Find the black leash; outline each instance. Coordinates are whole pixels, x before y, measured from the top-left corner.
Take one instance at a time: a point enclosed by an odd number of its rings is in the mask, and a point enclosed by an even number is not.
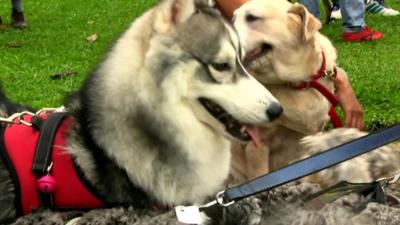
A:
[[[229,205],[239,200],[282,185],[327,168],[348,160],[373,150],[377,148],[390,143],[400,138],[400,124],[396,124],[396,125],[351,141],[330,149],[289,165],[285,167],[255,179],[249,182],[227,189],[219,193],[216,200],[217,203],[223,206]]]

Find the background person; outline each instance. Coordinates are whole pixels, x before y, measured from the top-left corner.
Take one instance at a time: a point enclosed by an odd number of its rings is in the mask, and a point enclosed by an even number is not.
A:
[[[24,14],[23,15],[22,0],[12,0],[11,2],[12,6],[11,15],[11,26],[15,28],[23,28],[27,26],[27,25]],[[0,24],[2,24],[2,20],[0,16]]]
[[[356,42],[363,41],[373,41],[381,39],[385,35],[381,32],[375,31],[367,26],[365,22],[365,5],[364,0],[339,0],[339,6],[341,10],[341,14],[343,19],[343,32],[342,37],[344,41]],[[319,0],[299,0],[315,17],[320,18]]]

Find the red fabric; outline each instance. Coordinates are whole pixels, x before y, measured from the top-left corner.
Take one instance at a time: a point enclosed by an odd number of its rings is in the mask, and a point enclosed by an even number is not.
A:
[[[66,132],[73,121],[71,117],[63,121],[58,128],[54,143],[52,155],[53,166],[50,173],[56,181],[56,188],[54,192],[54,196],[56,208],[101,208],[105,206],[104,204],[85,188],[77,174],[71,157],[64,149],[66,145]],[[35,176],[31,169],[34,158],[36,143],[40,134],[35,128],[20,124],[14,124],[5,129],[5,147],[18,176],[20,186],[22,210],[23,214],[29,214],[34,209],[39,208],[37,181]],[[25,120],[31,120],[30,116],[25,116]]]
[[[20,187],[22,203],[22,211],[24,215],[29,213],[31,209],[35,209],[39,207],[39,203],[37,195],[36,180],[35,176],[31,172],[32,163],[34,158],[34,153],[36,142],[38,138],[39,133],[34,128],[23,125],[19,125],[13,124],[5,130],[4,138],[5,143],[5,147],[18,176]]]

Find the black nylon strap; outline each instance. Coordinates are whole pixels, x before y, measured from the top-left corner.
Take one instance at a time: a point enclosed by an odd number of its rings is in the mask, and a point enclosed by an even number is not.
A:
[[[58,126],[63,121],[62,120],[70,114],[66,112],[56,112],[50,114],[48,118],[44,121],[34,117],[31,121],[42,121],[36,123],[40,130],[39,139],[37,144],[36,149],[34,160],[32,168],[33,172],[38,176],[41,176],[47,173],[47,169],[50,164],[51,159],[52,147]]]
[[[52,149],[57,129],[59,126],[59,124],[70,114],[66,112],[56,112],[50,114],[47,119],[43,120],[38,116],[34,116],[31,121],[34,127],[40,131],[38,141],[36,147],[35,155],[33,164],[32,169],[38,179],[47,173],[48,173],[47,169],[51,162]],[[53,208],[55,206],[54,197],[52,193],[43,193],[38,190],[38,195],[40,206],[45,207]]]
[[[400,123],[393,126],[382,130],[378,132],[367,135],[349,142],[330,149],[289,165],[285,167],[238,186],[226,189],[222,197],[224,202],[229,202],[239,200],[244,198],[273,188],[295,180],[319,171],[373,150],[384,145],[392,142],[400,138]]]
[[[32,125],[35,129],[40,130],[43,124],[43,121],[45,121],[38,116],[33,116],[31,120]]]

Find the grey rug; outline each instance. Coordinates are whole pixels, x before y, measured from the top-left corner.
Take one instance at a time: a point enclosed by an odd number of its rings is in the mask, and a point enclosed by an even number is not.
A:
[[[238,202],[229,207],[222,209],[217,207],[209,214],[214,219],[209,224],[268,225],[348,225],[352,224],[357,225],[400,225],[400,208],[397,206],[389,206],[371,202],[366,205],[360,211],[360,207],[365,201],[364,197],[356,194],[350,194],[326,205],[321,210],[307,210],[302,205],[302,199],[320,190],[319,186],[315,184],[303,183],[295,183],[277,188],[272,191],[258,195]],[[66,225],[71,219],[79,217],[75,221],[74,225],[113,225],[117,224],[130,225],[176,225],[180,224],[176,219],[173,210],[162,211],[160,210],[141,210],[130,208],[112,208],[108,209],[98,209],[85,212],[76,211],[62,212],[55,212],[48,210],[39,211],[27,216],[19,218],[14,224],[19,225]],[[396,189],[388,189],[387,191],[396,196],[400,196],[400,192]]]

